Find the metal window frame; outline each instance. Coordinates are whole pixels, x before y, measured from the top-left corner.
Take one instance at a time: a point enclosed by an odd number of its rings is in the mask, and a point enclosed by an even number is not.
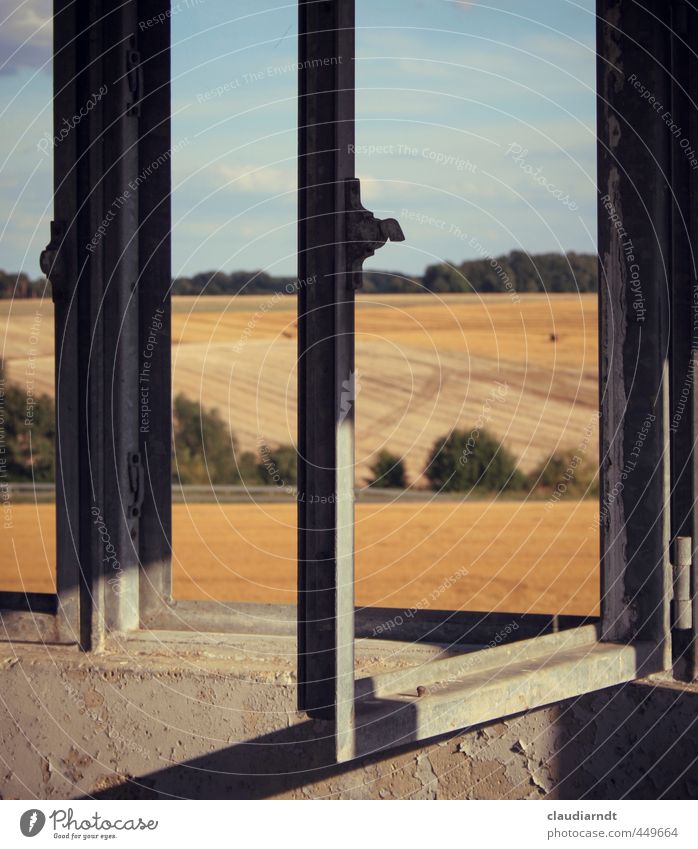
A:
[[[151,417],[147,434],[134,425],[133,409],[138,407],[137,361],[156,309],[161,326],[158,345],[149,353],[153,379],[148,387],[151,408],[171,409],[170,218],[170,23],[167,0],[133,0],[118,7],[90,0],[54,0],[54,125],[59,129],[108,81],[109,91],[54,151],[54,204],[58,216],[41,263],[52,284],[55,306],[57,430],[57,594],[0,592],[0,640],[74,644],[86,650],[134,641],[159,646],[170,637],[177,643],[201,633],[220,633],[229,637],[262,636],[282,640],[286,651],[292,650],[297,627],[295,606],[174,600],[171,591],[171,545],[170,422],[166,416]],[[583,621],[577,618],[534,615],[420,611],[390,632],[390,642],[480,645],[492,641],[506,623],[516,622],[516,634],[540,635]],[[125,219],[90,251],[85,248],[125,188],[157,159],[160,166],[118,205]],[[104,560],[104,543],[96,529],[95,518],[100,518],[119,551],[125,551],[117,594]],[[395,617],[396,610],[374,608],[356,611],[356,636],[371,640],[382,623]],[[127,378],[114,385],[112,364],[121,358]],[[136,27],[138,21],[157,20],[157,26]],[[137,44],[127,39],[135,31]]]
[[[53,121],[57,129],[82,117],[54,150],[54,215],[50,242],[41,258],[42,269],[51,282],[55,311],[56,367],[56,522],[57,594],[0,593],[0,614],[4,640],[75,644],[85,650],[103,648],[107,631],[135,630],[153,597],[167,598],[169,576],[163,542],[170,537],[170,421],[156,421],[151,434],[140,434],[138,421],[139,357],[146,319],[156,302],[169,294],[169,160],[136,191],[129,188],[145,167],[169,148],[169,23],[139,32],[138,23],[170,8],[163,0],[132,0],[116,7],[101,0],[53,0]],[[169,308],[164,319],[168,341],[154,353],[161,373],[169,374]],[[169,379],[153,387],[157,402],[169,409]],[[145,491],[142,457],[149,463],[149,489]],[[148,108],[141,111],[145,87],[149,91]],[[152,214],[166,206],[167,215]],[[147,273],[149,286],[140,285]]]
[[[467,653],[496,635],[502,614],[420,612],[391,637],[445,644],[443,658],[410,669],[356,680],[354,643],[395,611],[355,611],[353,595],[353,404],[346,402],[353,372],[353,307],[363,259],[400,231],[395,221],[379,222],[363,208],[354,171],[354,1],[300,1],[299,280],[315,279],[299,293],[299,569],[298,628],[299,709],[334,723],[338,761],[425,738],[672,667],[670,542],[680,534],[697,539],[695,429],[698,413],[693,406],[676,432],[669,425],[682,373],[693,363],[694,347],[680,342],[697,307],[686,308],[686,285],[696,300],[698,286],[690,247],[695,233],[695,179],[659,124],[648,125],[644,101],[630,90],[620,69],[642,66],[646,85],[678,109],[697,139],[690,52],[698,40],[698,21],[689,4],[598,0],[598,183],[622,217],[645,271],[647,317],[640,327],[629,296],[631,279],[617,231],[599,200],[602,541],[602,612],[600,624],[523,616],[519,643]],[[170,409],[170,158],[119,206],[118,224],[89,252],[87,246],[123,188],[170,148],[169,1],[131,0],[114,9],[102,0],[54,0],[54,120],[59,126],[108,78],[113,89],[56,151],[55,200],[64,217],[55,223],[43,264],[56,300],[57,508],[58,593],[54,597],[0,593],[0,615],[6,639],[75,643],[87,651],[152,633],[158,645],[177,631],[176,641],[193,639],[193,631],[276,635],[292,646],[293,608],[171,600],[170,420],[158,415],[146,434],[138,428],[138,360],[154,309],[164,309],[154,369],[166,377],[151,388],[161,409]],[[95,508],[119,554],[118,576],[105,565],[104,538],[95,532]],[[652,415],[639,458],[632,453],[632,438]],[[681,639],[697,667],[695,629]],[[137,23],[164,13],[164,22],[138,31]],[[661,57],[676,79],[647,58]],[[693,622],[698,621],[693,567]]]
[[[354,178],[354,162],[345,143],[353,140],[354,92],[354,3],[301,3],[300,49],[299,278],[317,276],[317,283],[300,297],[304,333],[299,340],[300,406],[313,411],[312,418],[299,411],[300,478],[299,541],[299,709],[334,722],[337,761],[344,761],[405,742],[412,742],[658,672],[672,667],[671,495],[678,478],[671,476],[670,455],[677,456],[682,472],[684,519],[673,527],[693,522],[696,515],[687,473],[695,475],[694,424],[687,439],[672,440],[670,379],[681,367],[679,356],[670,356],[670,322],[685,329],[685,318],[670,261],[679,237],[672,225],[672,208],[692,220],[694,177],[679,199],[672,191],[678,176],[671,171],[672,139],[662,122],[648,122],[645,103],[625,77],[626,68],[643,69],[646,87],[667,104],[689,78],[675,79],[677,49],[688,66],[685,40],[673,34],[679,15],[684,34],[695,40],[698,25],[695,13],[686,3],[665,4],[657,0],[641,5],[631,0],[598,0],[597,13],[600,376],[601,570],[601,623],[392,673],[356,681],[354,660],[353,541],[345,527],[352,522],[352,492],[345,475],[346,458],[353,456],[351,417],[342,404],[341,385],[354,370],[353,350],[341,336],[353,320],[351,290],[358,272],[350,250],[357,239],[372,245],[376,236],[353,229],[343,185]],[[643,269],[645,315],[636,308],[634,266]],[[633,260],[613,220],[616,214],[632,240]],[[331,49],[337,62],[316,63],[305,60],[326,56]],[[691,127],[695,125],[694,113],[685,109]],[[313,509],[311,495],[323,506]],[[634,446],[642,433],[640,453]]]

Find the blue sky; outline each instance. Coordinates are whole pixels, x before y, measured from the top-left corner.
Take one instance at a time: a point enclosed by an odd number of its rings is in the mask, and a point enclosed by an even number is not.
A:
[[[362,179],[364,203],[379,215],[401,218],[407,242],[385,247],[369,266],[418,273],[431,262],[500,254],[515,248],[530,252],[595,249],[594,50],[593,0],[501,0],[491,3],[422,0],[357,0],[357,175]],[[296,4],[267,0],[173,0],[174,221],[173,268],[175,275],[214,269],[265,268],[271,273],[294,274],[296,238]],[[3,132],[0,136],[0,192],[6,213],[0,225],[0,268],[38,274],[38,254],[47,240],[51,208],[51,160],[38,146],[50,134],[50,24],[47,0],[0,0],[0,104]]]

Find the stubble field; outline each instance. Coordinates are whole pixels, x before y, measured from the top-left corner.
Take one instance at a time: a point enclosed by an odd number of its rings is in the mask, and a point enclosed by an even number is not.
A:
[[[357,308],[357,483],[363,483],[381,447],[404,456],[412,486],[423,487],[422,471],[434,441],[456,427],[470,429],[479,422],[501,439],[528,473],[556,449],[583,449],[593,456],[597,445],[597,303],[594,295],[522,295],[517,303],[508,295],[360,296]],[[595,613],[598,601],[598,539],[595,502],[495,501],[430,501],[357,505],[357,599],[360,604],[411,607],[429,598],[432,607],[566,613]],[[257,450],[259,443],[288,444],[295,440],[296,344],[295,301],[289,298],[237,297],[174,298],[173,308],[173,388],[221,412],[244,450]],[[292,504],[186,504],[175,505],[175,593],[180,597],[292,603],[295,583],[295,510]],[[26,301],[0,304],[0,336],[9,379],[21,386],[32,380],[35,392],[52,392],[53,345],[51,306]],[[50,505],[15,504],[11,528],[3,529],[0,586],[7,589],[49,590],[53,577],[53,519]]]

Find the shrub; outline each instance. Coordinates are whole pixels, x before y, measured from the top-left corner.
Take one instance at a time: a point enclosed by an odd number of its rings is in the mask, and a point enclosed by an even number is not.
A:
[[[255,455],[249,452],[239,453],[237,443],[217,410],[207,411],[198,403],[179,393],[175,399],[173,410],[173,480],[183,484],[199,484],[254,485],[262,482]]]
[[[543,494],[556,494],[560,497],[566,494],[577,498],[582,497],[597,497],[599,492],[597,470],[592,461],[584,456],[580,457],[574,450],[555,452],[531,474],[530,478],[532,489],[536,492]]]
[[[30,406],[25,391],[18,386],[6,382],[4,364],[0,360],[0,418],[4,419],[4,456],[8,480],[16,482],[25,482],[48,483],[54,481],[55,456],[55,408],[53,400],[47,394],[35,395]]]
[[[516,469],[516,459],[496,439],[483,430],[477,431],[454,430],[451,434],[436,441],[433,447],[428,466],[425,473],[434,490],[449,492],[466,492],[474,489],[480,492],[498,492],[504,490],[520,490],[526,486],[526,478]]]
[[[388,488],[403,489],[407,487],[407,479],[404,464],[401,458],[384,449],[380,451],[376,460],[370,468],[372,475],[372,479],[368,482],[369,486]]]
[[[292,446],[280,446],[273,449],[263,444],[260,448],[260,457],[261,461],[258,466],[258,473],[262,483],[279,487],[295,487],[297,482],[297,450]]]

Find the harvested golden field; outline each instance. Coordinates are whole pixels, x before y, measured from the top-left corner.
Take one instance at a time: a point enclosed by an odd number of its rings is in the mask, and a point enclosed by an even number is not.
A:
[[[357,308],[357,480],[361,484],[381,447],[405,457],[410,478],[417,482],[434,441],[455,427],[470,428],[485,414],[485,424],[519,458],[522,471],[528,472],[557,448],[574,448],[586,440],[587,429],[592,427],[591,453],[596,442],[597,368],[597,312],[595,295],[539,294],[521,295],[517,303],[508,295],[411,295],[359,296]],[[295,441],[296,355],[295,297],[174,297],[173,302],[173,389],[200,400],[205,407],[219,409],[238,439],[241,449],[257,451],[260,439],[272,445]],[[53,323],[51,302],[7,301],[0,304],[0,339],[9,377],[21,385],[33,379],[36,391],[53,392]],[[500,384],[505,385],[505,400],[487,404]]]
[[[595,295],[524,295],[515,303],[509,295],[359,296],[357,308],[357,483],[362,483],[376,454],[383,446],[405,458],[411,479],[417,483],[433,442],[456,426],[468,429],[479,423],[501,438],[527,472],[556,449],[582,446],[593,458],[597,437],[597,316]],[[426,501],[357,504],[357,597],[359,604],[404,607],[427,603],[430,607],[588,614],[596,611],[598,602],[598,533],[593,528],[595,502],[563,502],[547,509],[544,501]],[[260,441],[285,445],[295,440],[296,346],[295,299],[266,296],[173,298],[173,388],[222,411],[243,450],[257,450]],[[295,600],[295,506],[289,503],[193,504],[174,505],[175,594],[179,597],[291,603]],[[52,506],[14,504],[13,527],[1,532],[0,585],[4,589],[50,590],[54,579]],[[22,385],[34,381],[34,392],[52,392],[53,338],[51,304],[0,302],[0,330],[10,379]]]
[[[598,535],[593,522],[599,508],[594,501],[560,502],[546,508],[546,502],[476,501],[466,503],[443,500],[436,502],[358,504],[357,509],[357,601],[360,605],[548,613],[591,614],[599,612]],[[174,593],[177,598],[230,600],[294,604],[296,580],[294,504],[174,504]],[[9,590],[53,591],[55,570],[53,540],[55,526],[53,504],[12,506],[12,528],[1,531],[0,588]]]

